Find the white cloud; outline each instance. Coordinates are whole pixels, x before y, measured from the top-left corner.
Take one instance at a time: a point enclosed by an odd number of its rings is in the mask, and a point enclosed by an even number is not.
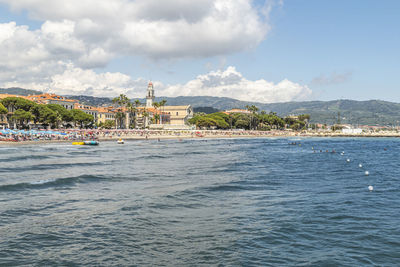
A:
[[[223,60],[225,55],[254,48],[264,39],[269,31],[268,16],[271,8],[257,9],[250,0],[205,0],[199,1],[177,0],[38,0],[0,0],[16,11],[25,10],[31,18],[44,21],[39,30],[30,30],[28,26],[18,25],[14,22],[0,24],[0,86],[4,87],[17,86],[34,89],[49,90],[61,94],[87,94],[99,96],[113,96],[120,93],[125,93],[132,97],[141,97],[144,93],[147,82],[143,79],[134,79],[122,73],[97,73],[91,69],[104,67],[115,57],[138,55],[153,59],[197,58],[220,56]],[[195,95],[227,96],[249,101],[276,102],[305,99],[311,94],[311,90],[306,86],[284,80],[276,84],[263,80],[250,81],[232,67],[222,71],[216,71],[201,75],[183,85],[164,85],[160,82],[155,82],[157,94],[166,96]]]
[[[229,97],[241,100],[267,103],[306,100],[310,98],[312,91],[305,85],[298,84],[285,79],[278,83],[269,82],[263,79],[252,81],[245,78],[234,67],[230,66],[225,70],[213,71],[203,75],[200,75],[184,84],[166,85],[159,81],[153,82],[157,96],[206,96]],[[3,83],[2,87],[19,87],[36,89],[64,95],[80,95],[78,94],[111,97],[124,93],[130,97],[141,98],[145,95],[145,91],[147,87],[147,81],[141,78],[133,79],[129,76],[118,72],[114,73],[97,73],[92,70],[77,68],[70,64],[65,65],[59,61],[59,68],[63,67],[66,69],[60,74],[56,74],[47,79],[43,79],[42,82],[31,81],[11,82]]]
[[[20,81],[6,82],[2,84],[2,87],[19,87],[40,90],[46,92],[56,93],[62,95],[80,95],[80,94],[97,96],[102,97],[113,97],[119,94],[123,93],[129,96],[143,96],[147,85],[147,81],[141,78],[134,80],[129,76],[118,72],[112,73],[108,72],[104,73],[97,73],[92,70],[79,68],[74,67],[72,64],[66,64],[59,62],[60,68],[65,68],[61,74],[53,74],[50,78],[40,81]]]
[[[263,40],[269,30],[269,26],[263,18],[264,15],[251,5],[252,1],[244,0],[208,0],[198,1],[176,0],[137,0],[133,1],[123,0],[17,0],[0,0],[10,6],[13,11],[26,10],[31,17],[44,21],[42,28],[35,34],[44,36],[50,53],[54,55],[59,52],[87,54],[95,47],[102,50],[106,53],[129,55],[142,55],[152,58],[165,58],[204,57],[228,54],[253,48]]]
[[[165,96],[207,96],[230,97],[246,101],[253,101],[267,103],[292,101],[309,99],[312,93],[311,89],[307,86],[298,84],[285,79],[278,83],[269,82],[263,79],[252,81],[245,78],[234,67],[230,66],[225,70],[214,71],[204,75],[200,75],[195,79],[190,81],[185,84],[171,85],[162,88],[160,92],[156,93]]]

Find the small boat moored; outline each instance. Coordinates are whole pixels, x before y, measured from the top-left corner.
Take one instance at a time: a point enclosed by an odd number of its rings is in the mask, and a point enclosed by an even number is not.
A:
[[[124,144],[124,140],[123,140],[120,138],[117,142],[117,144]]]
[[[77,142],[73,142],[72,145],[99,145],[99,142],[97,141],[92,140],[94,141],[85,141]]]
[[[84,141],[84,145],[99,145],[99,142],[97,141],[92,140],[94,141]]]

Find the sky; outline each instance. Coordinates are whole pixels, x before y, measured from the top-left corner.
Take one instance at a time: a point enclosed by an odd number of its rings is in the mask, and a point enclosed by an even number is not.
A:
[[[19,87],[66,95],[75,95],[79,94],[112,97],[122,93],[131,98],[143,97],[149,81],[153,81],[156,96],[194,96],[203,95],[235,98],[241,100],[267,103],[294,101],[347,99],[362,100],[377,99],[400,102],[400,91],[398,79],[400,75],[400,0],[338,0],[334,1],[304,0],[83,0],[0,0],[0,88]]]

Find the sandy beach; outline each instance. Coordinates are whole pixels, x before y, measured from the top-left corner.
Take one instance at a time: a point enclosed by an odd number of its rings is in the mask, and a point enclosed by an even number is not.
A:
[[[172,131],[168,132],[164,131],[156,132],[158,131],[134,131],[136,132],[128,131],[110,131],[97,133],[95,139],[102,142],[105,141],[116,141],[120,139],[127,140],[144,140],[189,139],[204,139],[227,138],[264,138],[279,137],[283,138],[296,137],[305,137],[303,138],[312,137],[330,138],[339,137],[356,138],[379,137],[400,137],[400,133],[394,132],[367,133],[357,134],[329,133],[331,132],[299,132],[277,131],[264,132],[258,131],[219,131],[216,130],[212,131],[181,131],[183,132]],[[0,141],[0,145],[10,146],[29,145],[37,145],[51,143],[69,143],[80,140],[79,138],[61,140],[48,138],[44,140],[40,139],[36,140],[30,140],[14,142],[12,141]],[[81,139],[90,140],[88,137]]]

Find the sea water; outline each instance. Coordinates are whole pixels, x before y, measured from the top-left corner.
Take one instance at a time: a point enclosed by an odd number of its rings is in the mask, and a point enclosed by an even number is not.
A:
[[[127,141],[123,146],[112,142],[103,142],[98,146],[73,146],[67,143],[17,146],[0,146],[0,265],[21,266],[96,266],[196,266],[200,265],[239,266],[398,266],[400,259],[400,174],[399,166],[400,139],[309,138],[305,139],[273,138],[254,139],[213,139],[145,141]]]

